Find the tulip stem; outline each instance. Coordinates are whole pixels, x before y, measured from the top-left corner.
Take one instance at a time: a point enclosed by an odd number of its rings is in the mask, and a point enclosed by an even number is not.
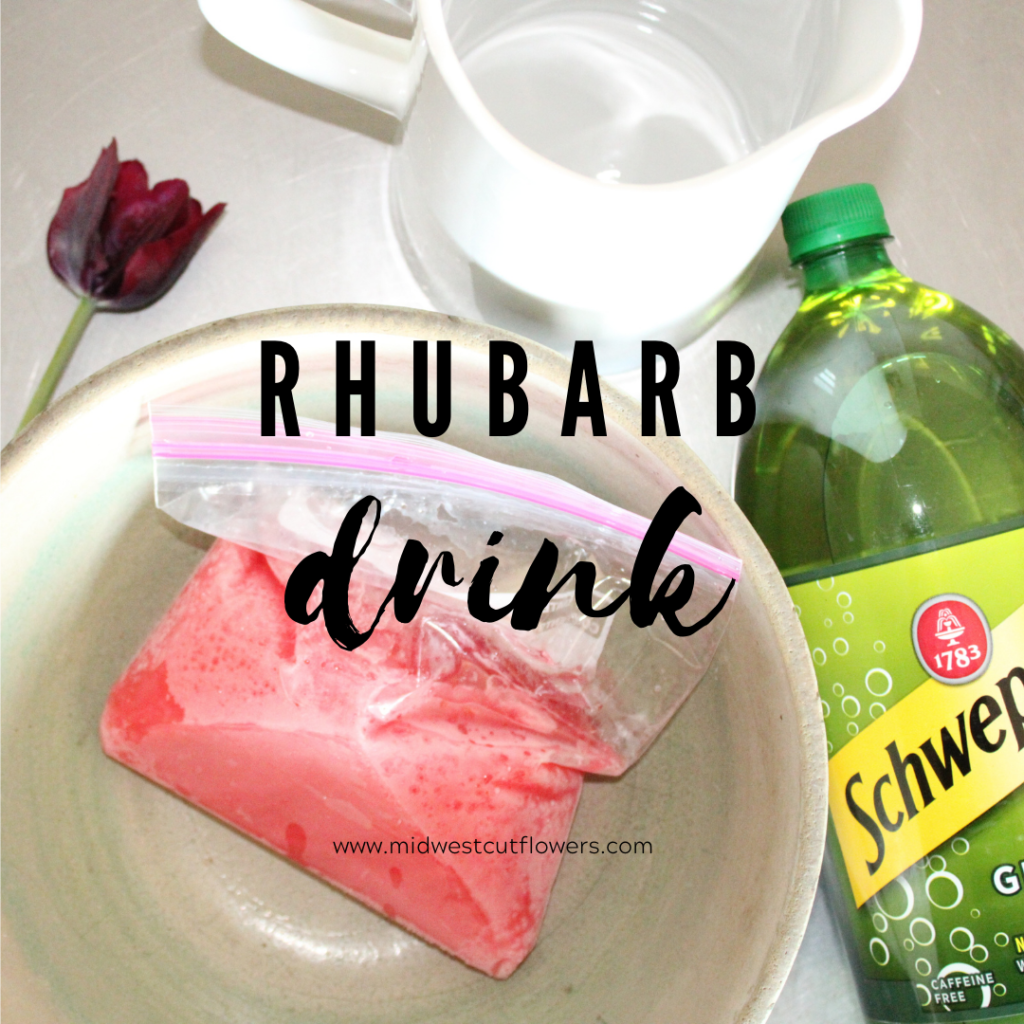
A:
[[[96,309],[96,303],[91,297],[86,296],[81,299],[61,340],[29,404],[26,412],[18,428],[19,432],[27,426],[33,418],[46,408],[63,374],[65,369]]]

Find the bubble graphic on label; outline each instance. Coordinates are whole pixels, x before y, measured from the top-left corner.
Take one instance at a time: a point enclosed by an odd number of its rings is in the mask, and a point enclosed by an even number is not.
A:
[[[888,919],[880,912],[875,911],[871,916],[872,923],[876,931],[883,934],[889,928]]]
[[[873,645],[874,650],[878,653],[882,653],[886,650],[886,646],[884,642],[880,640],[876,640]]]
[[[859,701],[854,695],[846,695],[842,701],[842,708],[847,717],[856,718],[861,712],[861,706]]]
[[[801,606],[795,605],[793,607],[796,615],[799,619],[802,615],[802,610]]]
[[[886,696],[891,690],[893,683],[891,675],[885,670],[879,667],[871,668],[866,674],[864,682],[867,689],[873,696],[880,697]]]
[[[827,628],[831,628],[833,624],[832,618],[825,618],[823,621],[824,626]]]
[[[815,648],[812,652],[812,658],[818,666],[823,666],[826,662],[827,656],[824,650],[820,648]]]
[[[917,917],[911,921],[909,929],[911,935],[918,944],[924,946],[930,945],[935,941],[936,933],[934,926],[930,920],[922,917]],[[923,937],[921,933],[922,925],[924,930]]]
[[[833,642],[833,650],[841,657],[846,655],[849,651],[849,643],[845,638],[837,637]]]
[[[830,714],[830,708],[829,704],[825,700],[821,700],[822,713],[823,719],[827,719]]]
[[[949,935],[950,945],[959,952],[968,954],[977,963],[984,963],[989,958],[988,948],[977,942],[972,932],[963,926],[952,929]]]
[[[910,938],[905,938],[903,941],[903,945],[905,949],[909,952],[914,950],[916,945],[914,941]]]
[[[820,590],[828,592],[834,588],[835,582],[834,577],[829,577],[829,578],[817,581],[817,586]]]
[[[918,958],[915,963],[915,968],[919,974],[926,977],[931,974],[932,968],[930,961],[925,958]]]
[[[914,906],[914,891],[902,875],[897,877],[868,901],[873,903],[875,907],[891,921],[898,921],[906,919],[912,913]],[[902,892],[907,904],[900,914],[890,913],[882,902],[882,895],[888,893],[896,885]]]
[[[997,946],[1004,947],[1009,944],[1009,935],[1004,932],[999,932],[994,935],[993,940]]]
[[[946,871],[947,863],[944,857],[938,854],[931,854],[925,860],[925,865],[928,870],[935,871]]]
[[[852,736],[856,736],[859,731],[859,727],[857,723],[852,721],[847,724],[847,732]]]
[[[970,848],[970,843],[965,837],[957,836],[952,840],[951,845],[952,852],[960,856],[966,855]]]
[[[854,614],[848,611],[843,613],[843,621],[847,624],[852,624],[855,620]]]
[[[943,910],[949,910],[959,905],[963,898],[964,893],[961,881],[955,875],[943,870],[936,872],[929,877],[925,885],[926,895],[933,906]],[[932,891],[932,887],[935,881],[947,881],[953,885],[956,893],[955,899],[950,903],[942,902],[936,899]]]
[[[840,697],[845,693],[844,688],[841,683],[837,682],[833,684],[832,690],[835,695]]]
[[[833,745],[831,741],[827,741],[826,748],[827,748],[827,752],[830,756],[833,753],[834,749]]]
[[[970,916],[975,919],[980,918],[981,914],[980,909],[974,908],[970,911]]]
[[[889,963],[890,957],[890,952],[888,947],[885,942],[876,936],[871,939],[869,943],[869,951],[874,961],[880,966],[885,966]]]
[[[931,992],[923,985],[918,982],[915,986],[924,996],[924,1000],[920,1004],[921,1008],[925,1008],[930,1004],[932,999]]]
[[[1007,990],[1006,987],[1003,983],[998,983],[994,985],[993,990],[996,996],[1001,997],[1005,995]]]
[[[879,702],[874,702],[869,705],[869,713],[872,719],[876,719],[886,712],[886,708],[885,705]]]
[[[843,608],[849,608],[852,603],[852,596],[847,592],[843,591],[838,593],[836,597],[837,603]]]

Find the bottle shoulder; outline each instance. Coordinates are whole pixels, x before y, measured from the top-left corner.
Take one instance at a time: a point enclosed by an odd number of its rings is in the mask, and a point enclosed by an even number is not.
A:
[[[1024,509],[1024,352],[1005,332],[966,305],[892,270],[829,293],[811,293],[774,348],[756,386],[756,424],[740,443],[735,496],[784,572],[798,572],[948,536],[1019,517]]]
[[[897,358],[921,354],[945,355],[966,362],[981,371],[1011,380],[1024,400],[1024,351],[1005,331],[971,307],[938,290],[913,279],[888,266],[840,287],[809,292],[772,350],[761,373],[761,389],[805,368],[823,364],[854,368],[864,372],[872,366]]]

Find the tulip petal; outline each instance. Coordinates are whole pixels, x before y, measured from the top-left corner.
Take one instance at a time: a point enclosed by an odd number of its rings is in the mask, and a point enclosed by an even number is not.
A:
[[[100,298],[118,295],[121,291],[121,277],[129,261],[135,252],[147,244],[169,235],[174,224],[179,222],[189,205],[188,185],[179,179],[157,183],[152,191],[145,191],[130,198],[123,196],[112,199],[105,222],[103,245],[105,264],[88,283],[91,294]]]
[[[216,204],[203,216],[199,202],[189,198],[187,205],[187,219],[182,226],[165,237],[144,244],[134,252],[128,261],[116,295],[103,297],[98,304],[100,309],[130,311],[142,308],[160,298],[177,280],[225,208],[225,203]]]
[[[48,231],[47,250],[51,268],[72,290],[81,295],[89,292],[83,280],[83,274],[100,242],[99,229],[110,197],[118,177],[119,166],[116,139],[101,153],[88,178],[78,185],[66,190]]]
[[[149,188],[148,181],[148,175],[143,164],[137,160],[122,161],[119,167],[118,176],[112,193],[113,209],[146,194]]]

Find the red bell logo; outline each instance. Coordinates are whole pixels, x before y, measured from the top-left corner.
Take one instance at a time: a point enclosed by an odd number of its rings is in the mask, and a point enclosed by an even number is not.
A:
[[[932,597],[920,606],[914,616],[912,627],[912,638],[916,654],[925,671],[938,681],[951,684],[967,683],[979,677],[988,667],[992,653],[992,638],[988,622],[980,607],[967,597],[957,594],[945,594]]]

